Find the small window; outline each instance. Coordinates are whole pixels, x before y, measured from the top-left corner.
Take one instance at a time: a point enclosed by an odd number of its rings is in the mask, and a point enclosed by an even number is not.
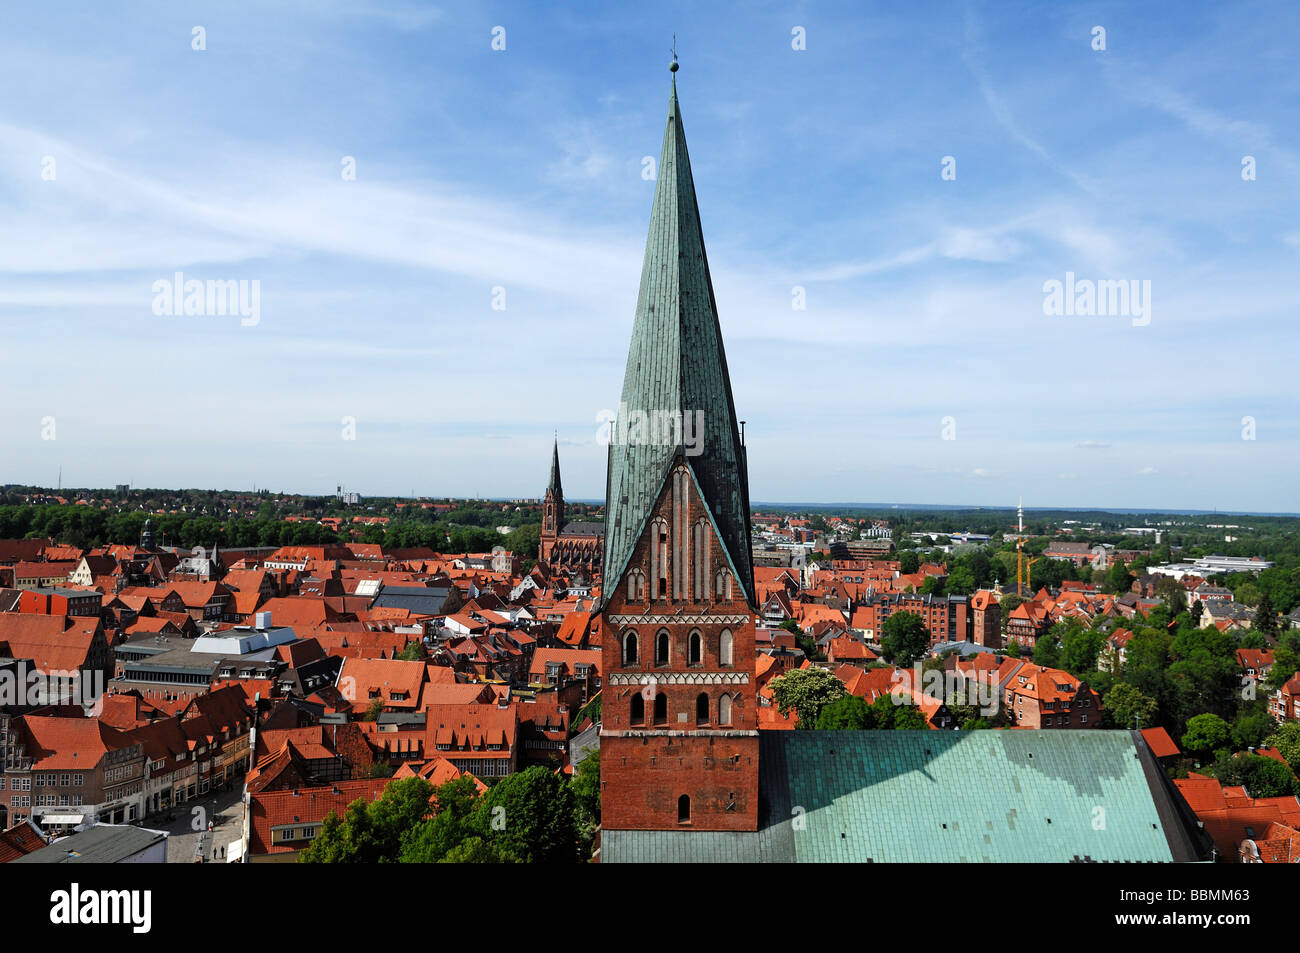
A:
[[[691,810],[690,799],[688,795],[682,794],[678,800],[678,822],[681,824],[689,824],[691,820]]]
[[[638,663],[638,641],[636,631],[629,631],[624,638],[624,665],[634,665]]]
[[[691,633],[689,641],[689,664],[697,666],[702,664],[702,636],[697,630]]]
[[[696,709],[696,725],[706,725],[709,720],[710,701],[707,693],[702,693],[697,696]]]
[[[654,703],[654,724],[658,726],[666,725],[668,718],[668,702],[666,694],[661,692],[657,694]]]
[[[631,697],[630,716],[630,723],[633,725],[643,725],[645,720],[644,703],[644,699],[639,691]]]
[[[655,661],[656,665],[667,665],[669,661],[670,638],[669,633],[665,630],[661,630],[656,637]]]

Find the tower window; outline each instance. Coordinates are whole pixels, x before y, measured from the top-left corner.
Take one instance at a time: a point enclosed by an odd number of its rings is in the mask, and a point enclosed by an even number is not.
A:
[[[639,691],[631,697],[630,723],[633,725],[643,725],[645,720],[644,703],[644,699]]]
[[[724,694],[719,698],[718,713],[718,723],[721,725],[731,725],[731,698],[729,694]]]
[[[656,695],[654,703],[654,725],[659,726],[666,725],[668,718],[668,700],[665,693],[660,692]]]
[[[691,633],[689,640],[689,664],[695,666],[702,665],[702,636],[697,630]]]
[[[708,693],[702,693],[697,696],[696,707],[696,725],[703,725],[707,724],[709,720],[709,708],[710,706]]]
[[[689,795],[682,794],[678,800],[678,823],[683,824],[689,824],[691,820],[691,807]]]
[[[731,666],[733,663],[733,636],[729,629],[723,629],[720,634],[719,639],[719,664],[723,666]]]
[[[667,665],[669,662],[670,638],[669,634],[666,630],[662,630],[656,635],[655,652],[655,665]]]
[[[638,650],[638,639],[635,631],[629,631],[624,638],[624,646],[623,661],[624,665],[633,665],[637,664],[639,659]]]

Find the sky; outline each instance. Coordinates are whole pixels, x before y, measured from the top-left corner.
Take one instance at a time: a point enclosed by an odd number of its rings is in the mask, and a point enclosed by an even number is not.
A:
[[[557,432],[567,497],[604,497],[603,413],[618,408],[654,185],[644,157],[660,157],[676,33],[678,90],[738,415],[745,419],[752,500],[1104,507],[1293,511],[1300,458],[1295,329],[1300,263],[1300,7],[1294,4],[914,3],[429,4],[412,0],[305,0],[103,4],[89,1],[8,9],[0,49],[0,483],[78,486],[195,487],[425,496],[540,497]],[[165,299],[178,271],[184,282],[245,282],[245,313],[169,313]],[[1051,313],[1049,288],[1117,280],[1138,292],[1127,313]]]

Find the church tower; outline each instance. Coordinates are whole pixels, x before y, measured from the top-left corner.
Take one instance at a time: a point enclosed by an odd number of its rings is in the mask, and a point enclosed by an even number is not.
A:
[[[758,822],[758,739],[755,685],[755,611],[746,456],[740,436],[699,217],[674,77],[618,419],[613,422],[608,462],[603,595],[602,827],[609,830],[756,830]]]
[[[564,504],[558,456],[558,434],[554,445],[550,476],[543,503],[543,515],[539,559],[543,561],[549,560],[564,524]]]

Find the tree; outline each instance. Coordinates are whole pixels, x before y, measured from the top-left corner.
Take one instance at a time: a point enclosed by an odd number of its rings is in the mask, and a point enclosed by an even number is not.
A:
[[[913,550],[908,550],[899,553],[900,573],[904,575],[908,575],[916,573],[919,569],[920,561],[919,555]]]
[[[1300,793],[1300,784],[1289,766],[1266,756],[1243,753],[1229,758],[1225,757],[1216,761],[1214,773],[1222,784],[1228,786],[1243,785],[1248,795],[1254,798],[1281,797]]]
[[[575,823],[574,794],[565,778],[541,766],[533,766],[523,771],[507,776],[479,800],[476,810],[478,828],[502,855],[527,863],[573,862],[579,859],[578,836]]]
[[[1105,581],[1102,587],[1103,592],[1111,594],[1126,592],[1130,589],[1132,581],[1128,568],[1122,562],[1113,562],[1106,573]]]
[[[450,849],[438,862],[443,863],[502,863],[511,862],[515,859],[502,853],[499,848],[479,835],[471,835]]]
[[[847,693],[843,682],[831,673],[819,668],[792,669],[771,681],[771,686],[774,698],[783,717],[793,709],[797,714],[797,729],[813,729],[823,707],[842,697]]]
[[[600,821],[600,758],[598,749],[581,761],[575,770],[570,784],[574,799],[575,823],[583,849],[583,856],[590,856],[590,848]]]
[[[904,668],[911,666],[913,662],[927,653],[930,645],[930,637],[920,616],[910,612],[894,612],[881,626],[882,631],[881,644],[884,657],[895,665]]]
[[[874,721],[871,710],[863,698],[847,694],[822,708],[816,720],[816,730],[860,730],[874,727]]]
[[[327,816],[317,837],[299,856],[299,863],[385,863],[397,861],[402,851],[404,837],[423,824],[430,810],[431,785],[421,778],[413,777],[389,783],[378,800],[367,802],[361,797],[349,804],[342,819],[333,811]]]
[[[427,650],[422,640],[418,639],[408,643],[395,658],[406,661],[421,661],[427,658]]]
[[[1176,615],[1186,609],[1186,593],[1179,581],[1170,576],[1162,575],[1157,580],[1155,586],[1155,595],[1164,601],[1169,608],[1172,615]]]
[[[1129,684],[1121,682],[1114,685],[1104,699],[1105,710],[1109,712],[1114,725],[1119,728],[1148,727],[1155,723],[1158,710],[1157,702]]]
[[[403,840],[400,853],[400,861],[408,863],[423,863],[440,862],[468,838],[480,835],[479,817],[476,812],[480,796],[474,778],[467,774],[433,788],[431,803],[433,817],[414,827]]]
[[[1187,723],[1187,730],[1183,735],[1181,741],[1183,749],[1190,753],[1203,755],[1214,751],[1226,745],[1231,738],[1231,729],[1228,723],[1216,715],[1208,713],[1191,717]]]
[[[925,730],[930,728],[925,715],[918,707],[910,705],[897,706],[892,726],[894,730]]]
[[[1261,700],[1239,711],[1232,727],[1232,738],[1234,749],[1239,750],[1259,747],[1267,743],[1266,739],[1273,733],[1275,726],[1272,716],[1268,713],[1266,704]]]
[[[1266,639],[1276,638],[1278,630],[1278,624],[1276,612],[1269,592],[1265,589],[1261,595],[1252,623],[1253,630],[1257,631]]]
[[[976,589],[976,579],[972,570],[964,566],[959,565],[952,569],[946,584],[946,593],[953,595],[968,595]]]
[[[1267,738],[1265,743],[1269,746],[1278,749],[1282,756],[1294,770],[1300,771],[1300,722],[1285,722],[1271,734]]]

